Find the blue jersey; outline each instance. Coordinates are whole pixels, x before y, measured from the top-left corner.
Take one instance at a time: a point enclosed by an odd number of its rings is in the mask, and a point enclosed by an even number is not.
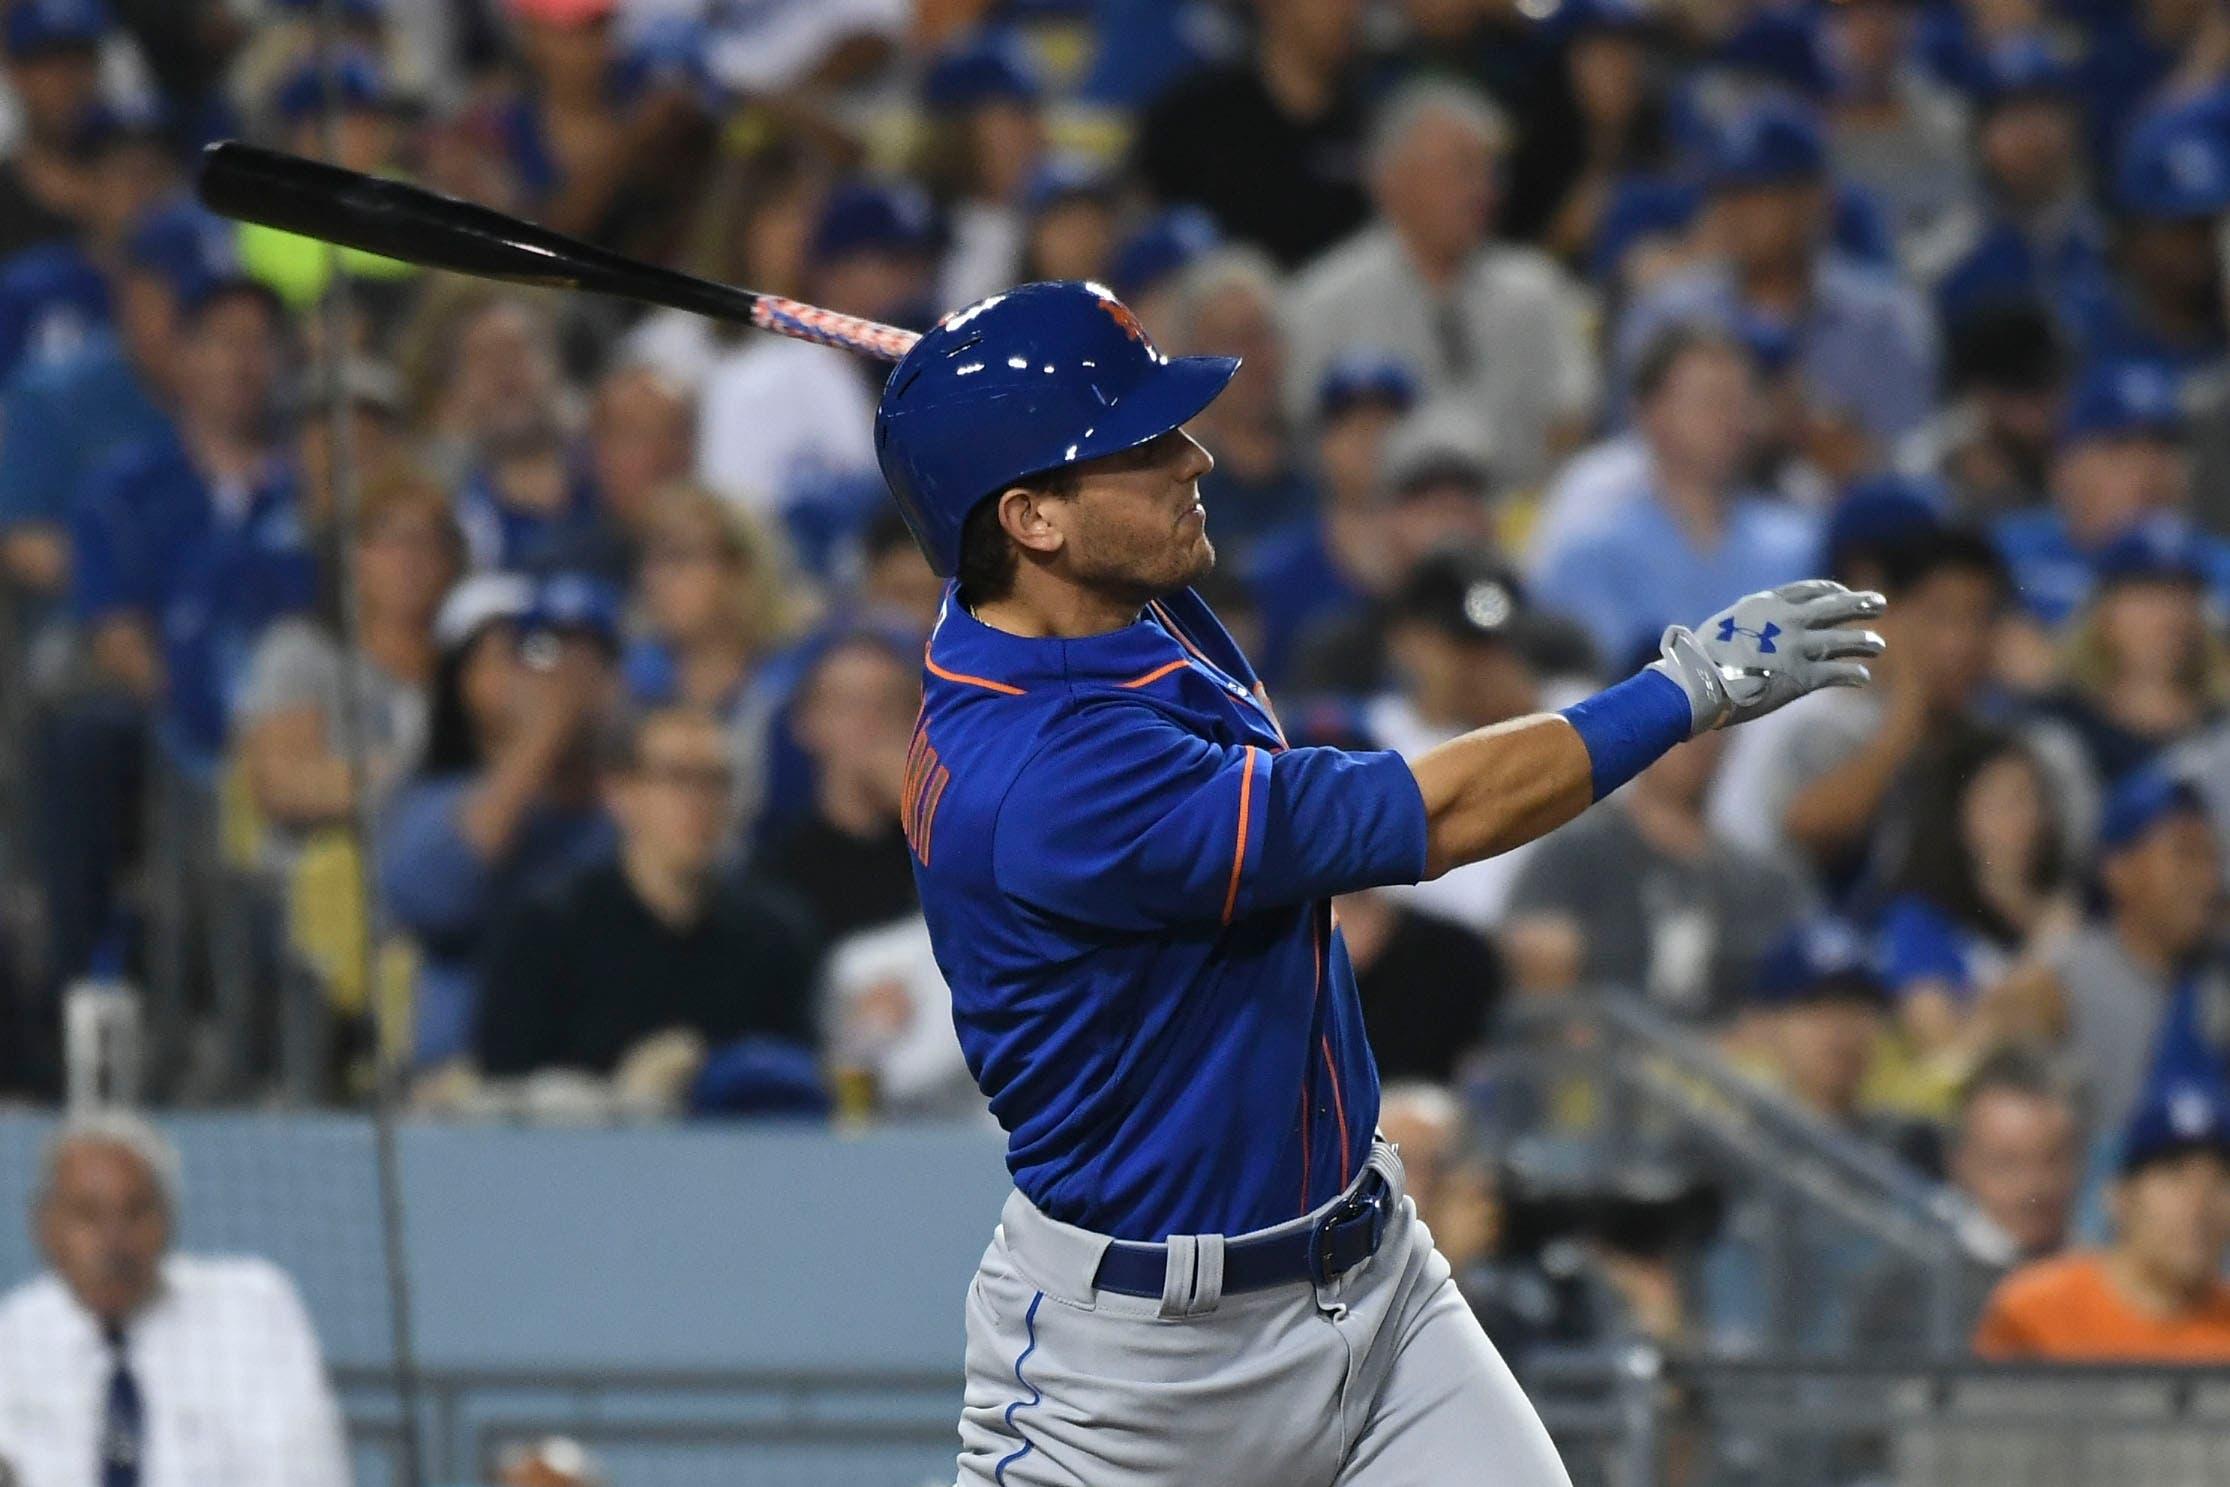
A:
[[[903,807],[922,903],[968,1065],[1009,1135],[1008,1163],[1019,1189],[1049,1216],[1123,1239],[1246,1232],[1296,1217],[1336,1195],[1359,1171],[1374,1133],[1379,1091],[1352,970],[1327,899],[1345,890],[1418,880],[1426,863],[1426,813],[1413,774],[1397,754],[1289,747],[1251,668],[1205,604],[1188,589],[1153,604],[1134,625],[1085,639],[1023,639],[978,622],[949,590],[925,657],[924,701],[911,752]]]

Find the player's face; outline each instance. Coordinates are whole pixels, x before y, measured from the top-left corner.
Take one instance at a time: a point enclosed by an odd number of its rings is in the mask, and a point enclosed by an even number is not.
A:
[[[1214,568],[1215,554],[1196,482],[1215,465],[1206,450],[1182,430],[1174,430],[1136,448],[1086,465],[1072,498],[1054,503],[1064,531],[1063,551],[1070,579],[1083,587],[1145,600],[1198,581]]]
[[[139,1156],[122,1146],[81,1141],[61,1155],[52,1189],[40,1211],[41,1239],[50,1261],[85,1308],[101,1318],[122,1321],[136,1311],[154,1290],[160,1260],[169,1239],[169,1215],[156,1179]]]

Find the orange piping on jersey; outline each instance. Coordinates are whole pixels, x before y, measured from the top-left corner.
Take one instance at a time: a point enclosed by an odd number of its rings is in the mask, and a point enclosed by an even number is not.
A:
[[[925,648],[924,661],[925,668],[938,678],[957,683],[971,685],[1007,695],[1025,695],[1025,689],[1006,683],[976,676],[952,672],[938,665]]]
[[[1344,1101],[1340,1089],[1339,1079],[1329,1046],[1328,1034],[1320,1034],[1320,1045],[1331,1082],[1331,1087],[1340,1140],[1341,1162],[1341,1187],[1343,1192],[1350,1181],[1349,1164],[1349,1141],[1347,1124],[1344,1113]]]
[[[1238,822],[1234,859],[1221,921],[1225,926],[1231,922],[1242,875],[1244,857],[1250,826],[1251,786],[1257,748],[1249,744],[1246,748],[1239,799]]]
[[[933,778],[924,810],[921,831],[921,859],[924,866],[929,866],[934,822],[939,803],[950,778],[950,771],[940,764]]]
[[[1304,1214],[1310,1211],[1310,1198],[1312,1154],[1312,1129],[1310,1103],[1310,1075],[1305,1072],[1301,1095],[1301,1139],[1303,1163],[1301,1199],[1298,1211]]]
[[[1149,606],[1162,623],[1179,641],[1187,650],[1204,662],[1208,662],[1208,658],[1191,640],[1158,601],[1150,601]]]
[[[1253,687],[1253,695],[1267,717],[1282,746],[1291,747],[1282,726],[1282,721],[1278,716],[1265,686],[1258,680]]]
[[[1138,677],[1120,684],[1123,689],[1136,689],[1147,685],[1174,671],[1184,668],[1189,665],[1188,659],[1181,657]]]

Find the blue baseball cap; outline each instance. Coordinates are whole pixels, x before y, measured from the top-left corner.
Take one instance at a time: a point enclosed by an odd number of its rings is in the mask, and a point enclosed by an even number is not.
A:
[[[2157,769],[2141,769],[2125,777],[2111,790],[2102,810],[2096,840],[2101,853],[2116,852],[2137,844],[2161,821],[2186,813],[2205,816],[2206,805],[2195,784],[2186,779]]]
[[[142,142],[168,143],[171,120],[159,101],[150,97],[121,102],[104,100],[95,102],[81,115],[70,133],[68,147],[72,155],[89,160],[115,145]]]
[[[1786,100],[1771,100],[1752,107],[1723,122],[1713,131],[1706,154],[1705,175],[1709,189],[1720,191],[1764,188],[1818,180],[1828,174],[1824,137],[1814,110]]]
[[[7,6],[3,33],[5,48],[11,58],[23,59],[64,51],[84,51],[98,48],[112,26],[111,17],[102,0],[15,0]]]
[[[1589,252],[1590,276],[1606,280],[1615,275],[1621,260],[1633,245],[1646,238],[1682,233],[1690,227],[1702,205],[1701,193],[1693,183],[1666,177],[1637,175],[1614,183],[1610,203],[1599,220]]]
[[[1117,247],[1110,268],[1110,282],[1119,295],[1127,298],[1139,296],[1223,243],[1223,235],[1213,216],[1201,207],[1187,205],[1170,208],[1147,221]]]
[[[1111,200],[1117,189],[1115,177],[1109,169],[1097,161],[1077,155],[1061,154],[1050,156],[1041,161],[1033,172],[1025,189],[1023,203],[1026,212],[1035,215],[1074,200]]]
[[[625,598],[616,586],[603,579],[584,573],[557,573],[543,579],[534,591],[531,604],[521,617],[523,630],[584,634],[611,649],[618,649]]]
[[[1849,921],[1833,915],[1819,915],[1795,925],[1761,960],[1753,986],[1753,1000],[1761,1005],[1785,1007],[1825,1000],[1856,999],[1885,1003],[1890,997],[1874,939]]]
[[[1855,554],[1931,541],[1943,532],[1951,511],[1949,498],[1940,482],[1925,478],[1893,474],[1868,477],[1852,484],[1830,514],[1822,545],[1822,567],[1830,574],[1842,572]]]
[[[2191,220],[2212,217],[2230,209],[2230,132],[2215,109],[2191,105],[2153,112],[2131,128],[2117,165],[2117,203],[2129,215],[2160,220]]]
[[[2172,517],[2162,517],[2142,522],[2107,545],[2092,561],[2093,577],[2100,586],[2126,582],[2178,583],[2204,588],[2209,577],[2207,545],[2201,535],[2188,524]]]
[[[985,32],[944,54],[931,65],[923,81],[923,101],[932,111],[963,112],[990,102],[1038,103],[1045,92],[1033,60],[1021,40],[1009,31],[996,29]]]
[[[2145,360],[2124,360],[2095,364],[2080,377],[2071,396],[2059,429],[2059,443],[2066,445],[2093,439],[2123,437],[2134,434],[2150,434],[2169,439],[2181,439],[2187,424],[2176,373],[2165,365]]]
[[[2155,1162],[2197,1150],[2210,1150],[2230,1160],[2230,1098],[2219,1077],[2213,1078],[2174,1078],[2146,1091],[2120,1139],[2117,1169],[2125,1177]]]
[[[2072,64],[2044,38],[2024,33],[1989,48],[1974,60],[1973,89],[1977,101],[1987,110],[2025,99],[2070,99],[2078,92],[2079,78]]]
[[[1416,404],[1419,390],[1418,380],[1408,363],[1386,352],[1370,349],[1352,350],[1336,358],[1327,368],[1318,385],[1317,408],[1318,419],[1328,421],[1357,406],[1367,403],[1405,413]]]
[[[832,1102],[821,1076],[818,1060],[811,1050],[783,1040],[751,1036],[712,1050],[692,1083],[687,1100],[691,1115],[826,1117]]]
[[[354,50],[335,59],[333,70],[338,106],[347,112],[383,111],[393,103],[393,95],[378,61]],[[271,108],[283,120],[292,125],[321,113],[328,99],[326,71],[313,60],[287,72],[271,94]]]
[[[1542,32],[1553,39],[1566,41],[1583,35],[1608,32],[1636,33],[1650,31],[1656,24],[1655,16],[1640,0],[1562,0],[1539,21]]]
[[[915,255],[932,253],[938,237],[935,211],[926,193],[908,181],[856,179],[837,185],[825,202],[812,237],[811,252],[822,262],[859,253],[879,251]]]
[[[238,255],[233,224],[184,198],[151,207],[129,230],[123,243],[126,266],[160,278],[183,310],[192,313],[229,289],[263,287],[249,276]]]

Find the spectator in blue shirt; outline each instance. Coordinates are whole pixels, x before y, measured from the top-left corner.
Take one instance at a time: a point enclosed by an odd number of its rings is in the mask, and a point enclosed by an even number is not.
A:
[[[2190,497],[2186,418],[2175,372],[2155,362],[2121,362],[2096,365],[2078,383],[2062,424],[2053,472],[2052,506],[2002,517],[1994,535],[2012,573],[2019,601],[2035,623],[2051,629],[2063,625],[2089,598],[2099,557],[2113,542],[2150,520],[2184,518]],[[2218,596],[2230,597],[2230,549],[2214,539],[2201,539],[2194,553]]]
[[[244,680],[248,656],[266,624],[313,603],[318,579],[297,506],[296,474],[272,434],[272,398],[280,367],[284,326],[278,302],[258,284],[236,276],[211,278],[184,297],[179,358],[179,409],[175,428],[114,453],[91,472],[71,521],[77,569],[75,607],[96,667],[105,678],[158,711],[160,738],[176,763],[201,771],[213,767],[227,739],[233,695]]]
[[[939,297],[943,305],[958,308],[1014,284],[1024,242],[1023,196],[1045,148],[1043,86],[1024,41],[1012,31],[997,28],[974,36],[934,59],[923,80],[922,97],[927,117],[919,171],[944,204],[950,240],[939,275]]]
[[[1947,401],[1926,427],[1899,450],[1899,465],[1909,471],[1930,473],[1946,484],[1961,512],[1980,520],[2036,506],[2045,502],[2051,462],[2073,370],[2068,347],[2051,309],[2041,302],[2012,300],[1977,309],[1950,323],[1947,329]]]
[[[0,160],[0,255],[9,255],[42,241],[68,236],[76,230],[86,184],[84,163],[72,149],[73,138],[101,92],[100,51],[112,28],[109,13],[99,0],[25,0],[8,6],[0,30],[8,90],[20,109],[20,132],[7,159]]]
[[[1594,638],[1599,655],[1614,669],[1653,647],[1659,631],[1713,592],[1746,592],[1795,580],[1809,570],[1820,541],[1816,523],[1806,513],[1747,494],[1743,485],[1756,415],[1757,373],[1746,347],[1718,330],[1675,325],[1641,356],[1634,373],[1635,421],[1644,455],[1632,465],[1630,488],[1608,496],[1596,521],[1580,523],[1565,542],[1536,556],[1536,591],[1540,602],[1577,620]]]
[[[1802,388],[1816,437],[1861,437],[1879,458],[1891,442],[1919,425],[1932,407],[1937,373],[1935,330],[1927,305],[1904,284],[1851,262],[1828,247],[1832,187],[1819,125],[1810,112],[1785,103],[1767,103],[1743,112],[1715,131],[1708,153],[1706,182],[1723,258],[1659,283],[1636,299],[1617,329],[1617,359],[1630,386],[1645,353],[1670,326],[1701,321],[1756,344],[1785,345]],[[1841,479],[1865,472],[1864,456],[1858,468],[1830,471]]]
[[[610,617],[594,612],[538,615],[535,586],[517,576],[490,574],[468,580],[452,593],[435,625],[442,656],[437,663],[425,751],[418,773],[395,794],[381,827],[381,892],[388,911],[420,949],[413,1052],[420,1067],[436,1066],[467,1054],[479,1005],[479,965],[491,926],[524,898],[543,875],[575,863],[610,844],[610,828],[595,799],[592,742],[614,699]]]

